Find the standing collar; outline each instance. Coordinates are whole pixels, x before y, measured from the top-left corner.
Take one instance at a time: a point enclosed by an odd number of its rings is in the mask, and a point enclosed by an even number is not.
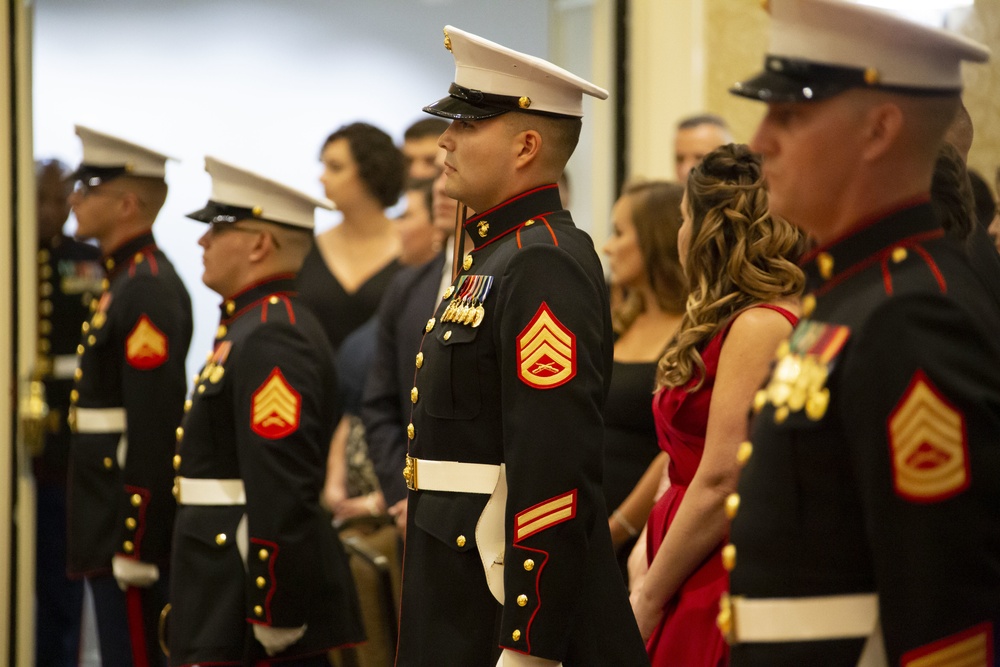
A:
[[[108,254],[103,256],[102,263],[108,274],[113,276],[130,263],[134,256],[148,250],[152,250],[157,247],[152,232],[145,232],[124,242]]]
[[[267,297],[274,295],[288,296],[296,293],[294,274],[276,274],[245,287],[237,293],[226,299],[220,304],[221,320],[226,321],[236,318],[255,303]]]
[[[799,262],[806,276],[807,288],[819,288],[846,278],[845,274],[896,246],[912,245],[928,238],[944,235],[943,228],[927,196],[922,196],[859,223],[847,234],[827,245],[816,248],[806,254]]]
[[[492,208],[465,221],[465,229],[474,243],[476,250],[513,229],[530,218],[543,216],[562,209],[558,186],[554,184],[547,184],[521,193]]]

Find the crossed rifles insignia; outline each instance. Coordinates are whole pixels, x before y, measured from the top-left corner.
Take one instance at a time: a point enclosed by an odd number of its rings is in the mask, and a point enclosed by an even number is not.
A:
[[[518,377],[529,386],[540,389],[549,389],[565,384],[576,375],[576,344],[575,335],[559,321],[544,301],[534,317],[517,338],[517,367]]]

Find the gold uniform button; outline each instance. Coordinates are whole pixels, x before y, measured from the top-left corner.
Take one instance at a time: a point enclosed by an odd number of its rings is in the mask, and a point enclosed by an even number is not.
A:
[[[808,294],[802,298],[802,311],[804,317],[810,317],[814,311],[817,303],[816,297],[812,294]]]
[[[535,564],[533,560],[529,558],[524,561],[523,566],[525,571],[532,571],[534,568]]]
[[[464,547],[466,543],[466,537],[463,535],[459,535],[456,539],[456,545],[460,548]]]
[[[260,549],[258,553],[258,556],[259,560],[264,561],[268,560],[269,556],[269,552],[265,549]]]
[[[417,369],[422,368],[424,357],[423,352],[418,352],[415,359],[415,364]]]
[[[90,336],[89,334],[87,341],[88,345],[92,346],[96,344],[96,338],[92,333]]]
[[[524,224],[524,226],[530,226],[536,223],[534,219],[528,219]]]
[[[514,641],[518,641],[521,637],[521,631],[517,629],[515,629],[512,634],[512,638]]]
[[[182,458],[179,454],[175,454],[172,461],[173,465],[173,469],[176,471],[179,470],[182,462]]]
[[[783,405],[776,410],[774,416],[774,420],[776,424],[781,424],[789,417],[790,411],[788,407]]]
[[[202,394],[206,391],[206,387],[202,384],[197,386],[197,393]]]
[[[462,264],[464,270],[469,270],[472,266],[474,261],[471,254],[466,254],[463,260],[463,266]]]
[[[725,512],[727,517],[731,520],[736,516],[740,503],[740,498],[739,494],[734,492],[728,495],[725,501]]]
[[[110,287],[110,281],[106,278],[101,281],[101,286],[102,290],[107,291]]]
[[[433,329],[435,325],[436,321],[435,318],[430,318],[427,323],[425,327],[425,333],[430,333]]]
[[[896,247],[892,252],[892,261],[895,263],[900,263],[906,259],[908,255],[908,252],[905,247]]]
[[[44,297],[48,297],[52,294],[53,290],[51,283],[45,282],[39,285],[39,294]]]
[[[76,403],[79,399],[79,391],[75,389],[73,389],[70,393],[70,397],[71,403]]]
[[[269,299],[269,303],[272,305],[276,305],[279,301],[279,297],[275,296],[271,296]]]
[[[130,530],[135,530],[137,526],[137,522],[135,518],[131,517],[128,517],[125,522],[126,527]]]
[[[47,335],[51,334],[52,328],[51,320],[41,319],[38,325],[40,334]]]
[[[139,507],[142,503],[142,497],[138,494],[133,494],[130,499],[131,505],[135,507]]]
[[[816,260],[820,274],[823,278],[828,280],[832,277],[834,270],[834,258],[828,253],[822,252],[817,255]]]
[[[418,388],[414,386],[411,390],[410,395],[411,403],[416,404],[419,397],[419,393]]]
[[[123,549],[125,553],[132,553],[134,550],[134,546],[133,541],[127,540],[123,542]]]
[[[527,605],[528,599],[526,595],[522,594],[517,597],[517,602],[518,606],[523,607]]]
[[[179,485],[176,482],[173,486],[171,491],[173,496],[175,499],[179,499],[180,491]]]
[[[191,399],[187,399],[184,404],[184,412],[189,412],[193,404],[193,402]]]
[[[407,435],[410,440],[414,439],[415,435],[415,428],[414,426],[411,422],[407,427]]]
[[[50,258],[50,252],[46,249],[42,249],[38,251],[37,258],[39,263],[43,264],[48,262]]]
[[[258,576],[255,581],[256,585],[259,589],[264,589],[267,583],[266,580],[263,576]]]
[[[730,543],[723,548],[721,552],[723,566],[726,570],[731,572],[734,568],[736,563],[736,546]]]
[[[86,321],[82,323],[81,328],[81,332],[84,334],[88,333],[90,329],[90,323]]]
[[[766,390],[760,389],[755,393],[753,401],[753,409],[754,413],[759,413],[766,405],[768,396]]]
[[[184,430],[183,427],[178,426],[175,431],[176,439],[179,443],[183,438],[184,434]]]
[[[216,534],[215,540],[216,544],[220,546],[224,546],[227,541],[227,535],[223,533]]]
[[[450,298],[454,292],[454,288],[453,286],[449,286],[446,290],[443,295],[442,300],[446,300]]]
[[[720,600],[720,610],[716,621],[717,625],[723,636],[728,637],[732,630],[732,614],[731,601],[728,593],[722,593]]]
[[[134,261],[136,264],[140,264],[144,261],[144,257],[142,253],[141,252],[137,252],[134,256]]]
[[[216,334],[216,338],[219,339],[223,338],[227,334],[228,328],[224,325],[220,324],[217,330]]]
[[[749,441],[744,441],[739,445],[736,457],[738,464],[745,465],[751,457],[753,450],[753,444]]]
[[[50,341],[44,338],[40,338],[38,342],[38,348],[42,353],[46,353],[50,351],[51,347]]]
[[[84,354],[85,350],[85,348],[83,344],[79,344],[77,347],[77,355],[80,356]]]
[[[257,605],[253,607],[254,614],[258,617],[264,616],[263,615],[263,610],[262,606],[258,605]]]
[[[224,308],[226,313],[230,315],[235,311],[235,303],[231,300],[225,302]]]
[[[114,463],[112,458],[110,457],[104,457],[103,461],[103,465],[107,470],[111,470],[113,467]]]
[[[443,337],[443,339],[446,341],[450,340],[452,333],[451,331],[446,331]]]
[[[81,368],[76,368],[74,372],[74,379],[78,381],[83,377],[83,372]]]

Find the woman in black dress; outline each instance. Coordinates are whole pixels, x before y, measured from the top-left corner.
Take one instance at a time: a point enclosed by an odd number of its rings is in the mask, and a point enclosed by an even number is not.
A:
[[[628,186],[612,210],[612,234],[602,250],[608,257],[612,289],[621,292],[612,313],[616,337],[611,385],[604,412],[605,432],[604,492],[610,515],[610,527],[624,575],[626,559],[648,515],[665,458],[659,456],[651,408],[657,363],[685,313],[686,284],[678,259],[677,234],[681,224],[680,205],[684,190],[679,184],[655,181]],[[620,507],[642,478],[641,493],[624,507]]]

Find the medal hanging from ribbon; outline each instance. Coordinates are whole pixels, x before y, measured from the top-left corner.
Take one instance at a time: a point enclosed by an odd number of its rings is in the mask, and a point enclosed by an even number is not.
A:
[[[455,295],[445,310],[441,318],[442,322],[458,323],[475,328],[480,325],[485,315],[484,303],[490,291],[493,280],[493,276],[473,275],[466,275],[461,277],[456,287]]]

